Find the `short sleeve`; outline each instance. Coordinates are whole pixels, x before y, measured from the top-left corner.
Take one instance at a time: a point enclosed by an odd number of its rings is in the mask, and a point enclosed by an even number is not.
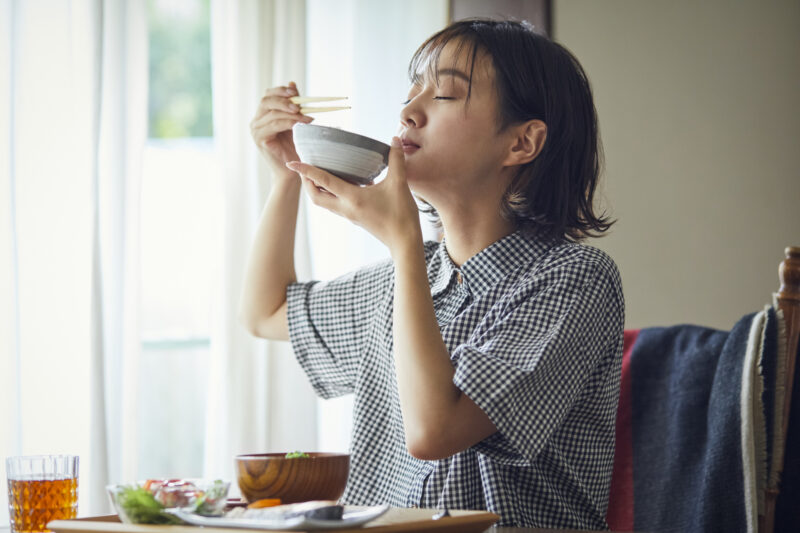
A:
[[[553,260],[539,272],[532,274],[494,312],[490,312],[468,342],[458,346],[452,355],[456,370],[453,383],[486,413],[499,431],[475,446],[476,451],[507,464],[528,465],[533,462],[581,396],[591,392],[587,384],[599,366],[614,367],[614,358],[621,358],[621,342],[624,324],[624,306],[619,275],[614,262],[597,249],[590,253],[573,254]],[[598,400],[614,395],[600,394]],[[601,382],[592,386],[609,386]]]
[[[318,395],[324,398],[330,398],[353,392],[361,355],[364,351],[368,332],[379,315],[376,311],[389,292],[393,276],[393,268],[391,262],[384,262],[352,272],[328,282],[315,281],[290,284],[287,289],[287,314],[290,342],[297,358]]]

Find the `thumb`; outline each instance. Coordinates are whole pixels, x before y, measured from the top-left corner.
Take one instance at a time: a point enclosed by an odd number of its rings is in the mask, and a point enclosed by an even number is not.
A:
[[[405,181],[405,160],[400,139],[397,136],[393,137],[389,155],[389,160],[388,164],[389,172],[387,177],[399,178]]]

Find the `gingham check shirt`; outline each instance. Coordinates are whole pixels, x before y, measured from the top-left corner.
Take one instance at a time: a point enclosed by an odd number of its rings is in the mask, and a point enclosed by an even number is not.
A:
[[[501,516],[500,525],[558,528],[608,529],[605,520],[613,459],[621,363],[624,303],[616,264],[601,250],[567,241],[543,242],[517,231],[490,245],[458,268],[450,258],[443,243],[425,242],[428,278],[437,319],[455,369],[454,384],[480,406],[499,430],[491,437],[445,460],[426,461],[413,458],[406,448],[394,366],[392,337],[394,268],[389,260],[327,282],[294,283],[287,290],[289,331],[293,349],[317,393],[324,398],[355,393],[350,475],[342,503],[362,505],[389,504],[400,507],[442,507],[491,511]]]

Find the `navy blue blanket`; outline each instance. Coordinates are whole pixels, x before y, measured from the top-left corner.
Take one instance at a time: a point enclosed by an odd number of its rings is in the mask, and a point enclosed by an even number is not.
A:
[[[741,402],[743,370],[748,339],[755,313],[744,317],[728,332],[703,327],[686,325],[664,328],[648,328],[640,330],[630,353],[629,371],[633,488],[633,521],[635,530],[697,532],[721,531],[730,532],[747,531],[742,454],[742,432]]]
[[[740,395],[743,357],[752,316],[747,316],[730,333],[692,326],[644,329],[639,333],[631,357],[634,491],[635,498],[634,521],[636,529],[663,531],[746,531],[742,488]]]

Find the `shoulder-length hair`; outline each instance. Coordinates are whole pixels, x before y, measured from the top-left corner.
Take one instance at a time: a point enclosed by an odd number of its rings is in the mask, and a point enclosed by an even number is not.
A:
[[[457,46],[457,57],[467,52],[470,82],[469,99],[476,58],[480,52],[488,54],[493,65],[499,102],[499,130],[534,119],[542,120],[547,126],[546,142],[536,159],[520,167],[507,189],[502,202],[503,215],[517,227],[544,238],[566,238],[577,241],[603,234],[614,222],[603,213],[600,217],[594,213],[594,196],[602,165],[602,152],[591,88],[585,72],[575,57],[564,47],[535,32],[529,23],[509,20],[467,19],[455,22],[432,36],[417,49],[409,64],[409,77],[412,81],[418,78],[420,68],[428,68],[435,75],[442,49],[451,42]],[[423,205],[422,210],[439,222],[438,214],[430,204],[418,198]]]

